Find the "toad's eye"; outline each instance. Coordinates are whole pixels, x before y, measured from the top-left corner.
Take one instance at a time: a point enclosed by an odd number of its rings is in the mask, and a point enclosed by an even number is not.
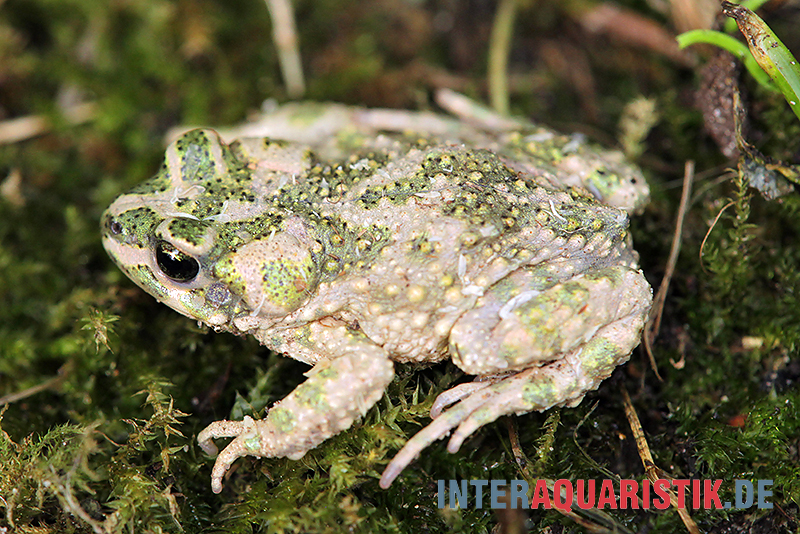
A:
[[[108,224],[109,231],[110,231],[112,235],[118,235],[122,233],[122,226],[120,222],[115,220],[111,220]]]
[[[195,259],[179,250],[169,243],[161,240],[156,247],[156,259],[159,267],[164,274],[175,281],[182,282],[188,282],[194,279],[200,271],[199,263]]]

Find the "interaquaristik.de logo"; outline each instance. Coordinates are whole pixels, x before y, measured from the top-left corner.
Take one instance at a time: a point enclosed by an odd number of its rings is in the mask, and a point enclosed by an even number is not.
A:
[[[693,509],[750,508],[755,504],[759,509],[771,509],[773,504],[766,499],[772,496],[772,480],[757,480],[755,484],[749,480],[734,480],[734,502],[720,500],[719,493],[723,480],[677,479],[673,480],[663,479],[638,481],[625,479],[620,480],[616,486],[613,480],[578,480],[574,483],[565,479],[551,480],[549,488],[547,479],[536,480],[530,501],[528,497],[530,486],[526,480],[478,480],[438,480],[438,508],[447,507],[465,509],[472,506],[479,509],[485,507],[484,491],[489,490],[489,508],[537,508],[567,510],[575,506],[581,509],[597,508],[602,509],[667,509],[670,505],[670,491],[674,492],[677,508],[686,508],[688,503]]]

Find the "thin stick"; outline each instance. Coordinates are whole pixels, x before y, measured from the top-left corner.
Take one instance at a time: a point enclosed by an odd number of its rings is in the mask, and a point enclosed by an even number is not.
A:
[[[39,384],[23,390],[0,397],[0,406],[13,403],[39,393],[40,392],[57,387],[68,375],[71,371],[73,366],[71,359],[61,366],[58,371],[56,376],[50,378]]]
[[[292,98],[299,98],[304,94],[305,85],[294,16],[291,5],[289,0],[265,0],[272,19],[273,35],[273,40],[278,52],[279,61],[283,77],[286,84],[287,94]]]
[[[534,474],[529,472],[530,462],[522,449],[520,444],[515,416],[514,415],[505,418],[513,455],[520,471],[522,472],[532,479]]]
[[[722,215],[727,209],[735,204],[735,201],[732,201],[727,204],[719,211],[714,220],[710,226],[701,243],[699,251],[699,255],[700,265],[703,271],[707,274],[710,274],[705,268],[702,261],[703,257],[704,249],[706,243],[713,229],[716,225]]]
[[[665,476],[665,474],[655,463],[639,419],[628,393],[626,389],[622,386],[621,390],[623,397],[624,410],[630,426],[646,474],[652,483]],[[671,504],[677,511],[688,531],[692,534],[701,534],[697,525],[690,516],[686,508],[677,507],[678,501],[674,491],[670,489],[669,491]]]
[[[501,0],[498,6],[492,28],[489,46],[488,82],[490,102],[493,109],[502,115],[508,115],[510,110],[507,80],[507,73],[508,59],[517,5],[517,0]]]
[[[0,123],[0,145],[12,144],[32,138],[45,133],[51,129],[52,125],[48,117],[41,115],[33,115],[7,120]],[[94,117],[96,105],[91,102],[73,105],[63,110],[63,114],[69,123],[73,125],[81,124],[90,120]]]
[[[671,247],[663,278],[656,294],[644,333],[644,344],[652,367],[659,381],[663,381],[658,371],[652,349],[652,344],[658,336],[663,313],[664,305],[681,247],[682,231],[688,208],[694,174],[694,162],[690,160],[685,162],[685,168],[682,193]]]

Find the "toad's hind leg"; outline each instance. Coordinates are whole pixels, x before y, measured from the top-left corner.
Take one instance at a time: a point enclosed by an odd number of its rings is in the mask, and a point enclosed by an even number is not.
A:
[[[483,321],[484,316],[476,316],[471,324],[464,326],[462,339],[472,340],[471,350],[483,351],[495,341],[495,353],[504,357],[493,370],[495,375],[481,377],[473,388],[462,385],[442,394],[434,404],[433,415],[440,413],[431,424],[415,435],[387,466],[380,481],[381,487],[387,488],[399,474],[425,447],[455,430],[448,444],[448,452],[456,452],[467,437],[480,427],[506,414],[542,411],[558,405],[574,406],[581,401],[586,392],[596,389],[630,353],[637,344],[651,298],[650,288],[639,272],[619,266],[584,278],[569,281],[566,289],[561,283],[530,298],[517,299],[516,309],[497,314],[493,320]],[[545,336],[539,325],[539,342],[543,336],[550,351],[542,346],[508,352],[508,341],[529,338],[515,315],[528,315],[533,307],[541,307],[558,318],[557,322],[564,331],[572,329],[569,340],[557,335]],[[528,352],[527,369],[502,372],[504,361],[507,368],[523,356],[520,352]],[[487,307],[492,308],[492,295],[487,295]],[[515,281],[524,281],[527,275],[522,273]],[[456,402],[452,407],[442,412],[444,406]],[[476,340],[485,338],[482,347]]]
[[[603,379],[611,373],[616,366],[602,342],[598,341],[595,346],[582,347],[565,358],[540,367],[532,368],[513,374],[485,380],[486,386],[463,398],[450,408],[442,412],[433,422],[410,439],[386,468],[380,480],[380,487],[387,488],[402,471],[429,445],[456,429],[448,443],[448,452],[457,452],[464,440],[477,429],[506,414],[545,410],[557,405],[573,405],[579,403],[586,391],[596,388]],[[595,368],[590,375],[597,378],[587,383],[587,365]]]

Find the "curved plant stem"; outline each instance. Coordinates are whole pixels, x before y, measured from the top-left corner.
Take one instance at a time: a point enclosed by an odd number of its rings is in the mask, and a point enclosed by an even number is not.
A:
[[[727,51],[741,60],[752,77],[762,86],[773,91],[778,91],[777,87],[772,83],[769,76],[758,64],[746,45],[732,36],[717,31],[709,30],[692,30],[676,36],[676,39],[681,49],[685,48],[692,45],[701,43],[713,45]]]

